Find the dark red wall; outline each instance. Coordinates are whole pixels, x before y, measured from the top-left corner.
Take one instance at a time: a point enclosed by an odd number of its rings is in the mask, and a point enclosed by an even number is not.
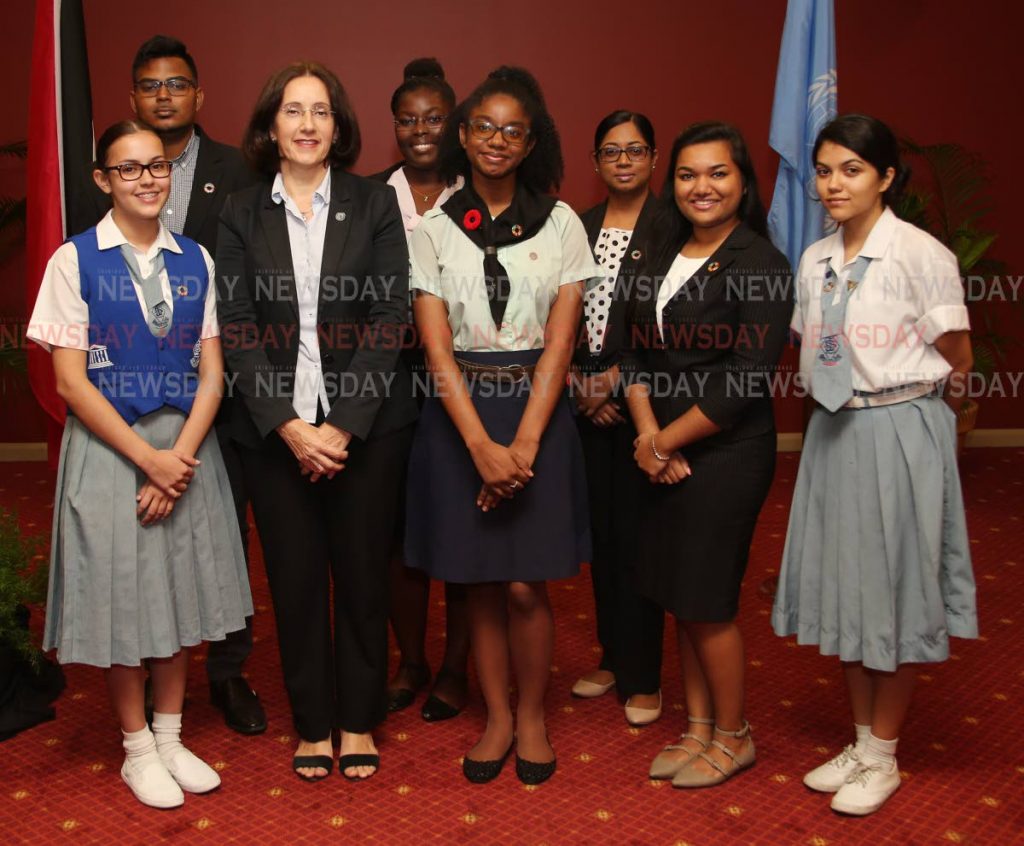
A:
[[[396,160],[388,102],[408,58],[432,54],[442,61],[458,94],[465,94],[497,63],[520,63],[538,75],[561,132],[567,171],[562,197],[580,209],[601,196],[587,156],[594,124],[608,111],[622,106],[646,112],[654,121],[662,148],[667,149],[674,134],[694,119],[722,118],[738,124],[751,144],[765,194],[770,195],[777,159],[766,145],[785,0],[717,0],[705,3],[653,0],[640,4],[586,0],[527,0],[502,6],[442,0],[429,4],[336,3],[322,0],[291,4],[236,0],[176,4],[165,9],[128,0],[85,2],[96,127],[100,129],[127,113],[131,58],[138,44],[159,30],[183,38],[198,61],[207,101],[200,120],[214,138],[237,143],[255,97],[268,73],[291,60],[308,57],[323,61],[340,75],[356,107],[365,141],[357,172],[371,173]],[[1018,55],[1019,12],[1011,1],[967,4],[953,0],[860,0],[836,3],[840,110],[866,111],[885,119],[901,134],[922,142],[957,141],[985,155],[996,180],[995,208],[987,224],[1003,233],[994,251],[1013,271],[1024,272],[1024,249],[1015,235],[1022,184],[1017,152],[1024,122],[1019,105],[1022,77]],[[0,39],[0,76],[15,95],[6,110],[0,141],[25,136],[32,4],[13,4],[4,12],[8,22]],[[0,267],[0,317],[24,316],[21,263]],[[983,403],[981,427],[1024,427],[1024,410],[1017,400],[995,399]],[[780,430],[799,429],[799,402],[780,405]],[[1021,309],[999,308],[1003,327],[1021,336]],[[20,182],[18,167],[0,169],[0,190],[14,190]],[[1024,353],[1018,348],[1007,368],[1024,371]],[[14,440],[3,423],[0,440]],[[38,427],[38,416],[22,425]]]

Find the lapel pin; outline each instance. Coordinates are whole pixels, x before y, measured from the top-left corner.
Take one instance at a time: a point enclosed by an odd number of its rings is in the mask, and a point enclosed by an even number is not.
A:
[[[708,272],[712,273],[717,271],[721,266],[719,262],[715,261],[716,262],[711,262],[708,266]]]
[[[336,212],[335,219],[339,222],[343,222],[346,218],[346,212]]]
[[[850,279],[847,283],[847,288],[850,293],[857,287],[858,281]]]
[[[641,251],[638,249],[634,249],[631,253],[631,259],[635,260],[639,260],[642,255]]]
[[[203,187],[204,193],[211,194],[215,192],[215,185],[211,182],[206,182]]]
[[[521,236],[523,232],[522,226],[518,224],[514,224],[511,229],[511,234],[517,238]]]
[[[186,285],[179,285],[177,288],[177,292],[179,296],[184,296],[188,293],[188,289]]]

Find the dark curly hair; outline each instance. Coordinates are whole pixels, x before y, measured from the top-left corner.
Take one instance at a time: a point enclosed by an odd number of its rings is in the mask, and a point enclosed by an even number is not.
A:
[[[393,93],[390,103],[391,111],[393,115],[397,114],[399,101],[404,94],[425,89],[439,94],[449,111],[455,108],[456,100],[454,91],[445,78],[444,69],[436,59],[431,57],[414,59],[407,64],[402,72],[404,80]]]
[[[729,144],[731,157],[740,172],[744,191],[738,210],[738,218],[755,232],[764,237],[768,238],[766,210],[760,198],[757,178],[746,142],[738,129],[730,124],[716,120],[691,124],[675,139],[670,152],[668,169],[661,195],[662,202],[668,212],[664,219],[676,222],[680,236],[692,228],[679,210],[675,202],[674,187],[676,164],[680,153],[685,147],[708,142],[723,141]]]
[[[898,204],[911,175],[910,167],[901,160],[899,143],[895,135],[885,123],[868,115],[852,113],[836,117],[822,128],[817,137],[812,152],[812,163],[816,161],[822,143],[831,142],[851,150],[871,164],[883,178],[890,167],[895,173],[892,183],[882,195],[883,206],[893,206]]]
[[[440,142],[439,172],[449,185],[454,184],[459,174],[469,181],[471,177],[471,166],[459,138],[460,126],[465,125],[472,111],[491,95],[503,94],[512,97],[520,103],[530,120],[530,138],[534,143],[533,149],[519,167],[517,177],[522,184],[539,193],[550,193],[556,191],[560,185],[564,170],[559,134],[553,119],[548,111],[538,83],[528,71],[520,67],[501,66],[492,72],[456,109],[448,121]]]
[[[358,158],[361,148],[361,138],[356,116],[344,88],[333,72],[317,62],[303,61],[293,63],[273,74],[264,87],[258,99],[243,138],[242,149],[244,156],[252,168],[263,175],[274,176],[279,169],[280,157],[277,145],[270,137],[271,129],[282,104],[285,87],[293,79],[310,76],[320,79],[327,89],[337,131],[329,150],[327,159],[330,166],[345,169],[351,167]]]

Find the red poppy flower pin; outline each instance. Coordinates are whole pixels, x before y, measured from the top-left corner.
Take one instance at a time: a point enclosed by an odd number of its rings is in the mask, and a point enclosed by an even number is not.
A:
[[[469,209],[466,213],[463,219],[463,224],[464,228],[471,231],[478,229],[482,221],[482,217],[480,211],[476,209]]]

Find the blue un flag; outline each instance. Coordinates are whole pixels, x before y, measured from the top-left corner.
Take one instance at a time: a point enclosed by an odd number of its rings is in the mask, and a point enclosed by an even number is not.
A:
[[[777,74],[770,132],[770,145],[781,157],[776,184],[769,213],[769,232],[774,243],[789,259],[795,271],[804,249],[826,234],[826,217],[816,194],[811,153],[816,136],[822,127],[837,114],[837,87],[833,0],[788,0]]]

